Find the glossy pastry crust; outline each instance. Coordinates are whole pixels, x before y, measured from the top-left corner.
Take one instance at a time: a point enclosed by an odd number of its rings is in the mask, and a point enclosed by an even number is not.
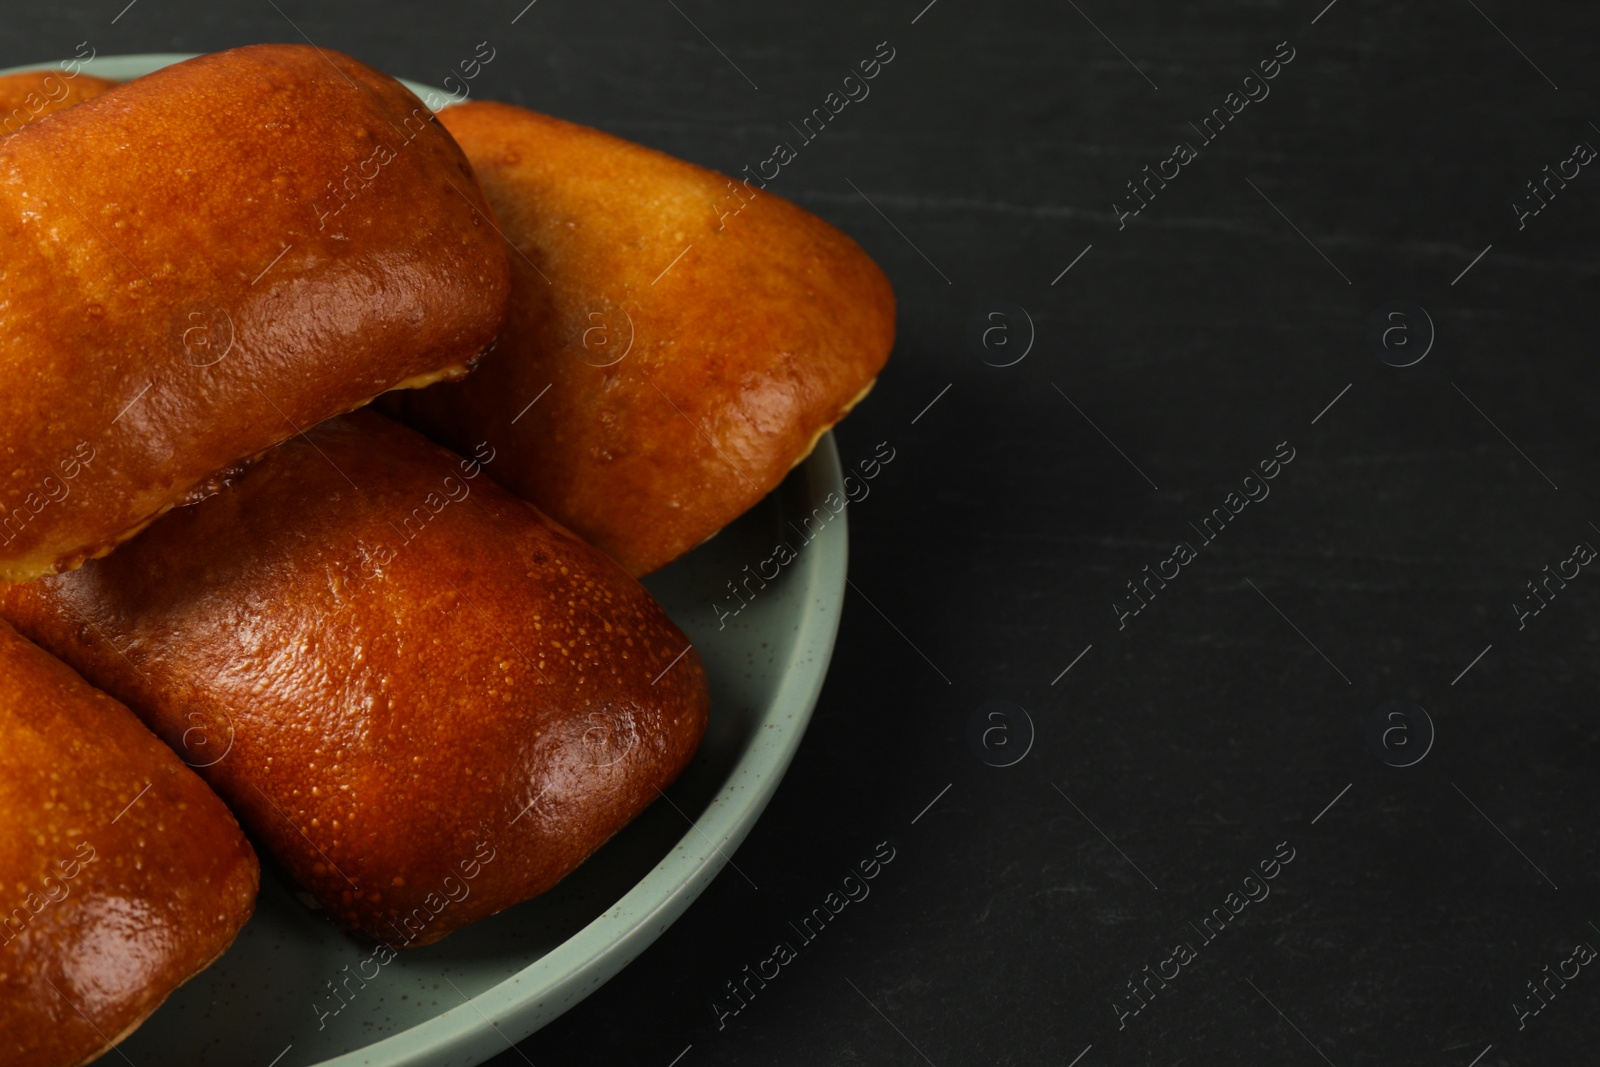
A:
[[[9,829],[0,836],[0,1062],[12,1067],[69,1067],[93,1058],[137,1025],[176,988],[223,953],[252,913],[260,875],[256,857],[224,804],[120,703],[88,685],[72,670],[0,623],[0,810]]]
[[[81,73],[62,70],[40,70],[0,75],[0,138],[16,133],[30,122],[82,102],[115,87],[116,82]]]
[[[427,110],[395,80],[338,53],[291,45],[262,45],[196,58],[136,79],[0,140],[0,459],[0,581],[23,581],[104,554],[217,474],[289,436],[386,391],[459,375],[494,340],[502,321],[509,285],[506,252],[464,156]]]
[[[489,436],[507,457],[492,475],[639,575],[655,570],[711,536],[769,492],[868,389],[887,359],[894,337],[894,296],[884,274],[852,240],[820,219],[766,191],[598,131],[504,104],[484,102],[445,108],[439,116],[469,157],[512,245],[513,303],[501,342],[474,375],[459,383],[386,399],[385,408],[455,448]]]
[[[214,497],[167,514],[136,540],[73,573],[0,589],[0,613],[130,706],[175,747],[196,727],[233,738],[227,756],[200,770],[264,846],[341,922],[395,948],[419,945],[549,888],[658,796],[687,765],[706,727],[709,689],[697,653],[641,586],[603,555],[491,482],[486,473],[514,459],[484,444],[461,459],[368,410],[321,425],[273,450]]]

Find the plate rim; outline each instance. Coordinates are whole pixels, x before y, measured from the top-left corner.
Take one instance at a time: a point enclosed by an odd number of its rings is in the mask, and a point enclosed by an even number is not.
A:
[[[477,994],[423,1022],[308,1067],[427,1067],[442,1056],[477,1053],[492,1033],[516,1043],[570,1010],[636,958],[682,915],[729,862],[725,853],[737,850],[767,806],[797,752],[826,681],[843,609],[848,566],[848,508],[833,517],[791,574],[802,581],[794,594],[803,607],[789,659],[778,672],[780,683],[723,784],[702,813],[658,864],[600,915],[543,956]],[[829,492],[846,499],[837,445],[831,427],[796,468],[805,474],[805,499],[819,504]],[[104,54],[76,62],[88,73],[126,80],[205,53]],[[422,102],[432,93],[454,98],[439,87],[395,76]],[[67,60],[49,60],[0,69],[0,75],[60,68]],[[544,1014],[542,1001],[569,989],[576,992],[555,1014]],[[673,872],[679,852],[691,868]],[[791,723],[786,729],[779,718],[786,713]]]

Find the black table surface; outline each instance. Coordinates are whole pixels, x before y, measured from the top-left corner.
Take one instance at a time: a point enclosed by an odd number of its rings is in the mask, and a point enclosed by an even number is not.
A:
[[[438,84],[484,41],[496,51],[472,91],[603,128],[729,173],[758,163],[885,41],[895,57],[771,187],[852,234],[887,270],[901,301],[896,352],[872,395],[836,432],[846,461],[888,441],[897,457],[850,512],[853,589],[817,715],[777,796],[735,858],[759,890],[729,869],[651,949],[577,1008],[492,1062],[515,1064],[1370,1064],[1456,1067],[1596,1063],[1600,977],[1585,968],[1600,937],[1595,831],[1600,584],[1584,567],[1600,537],[1593,424],[1597,212],[1594,4],[1475,0],[1156,4],[668,0],[322,3],[307,0],[74,0],[7,11],[0,66],[71,55],[83,40],[104,55],[309,39],[403,76]],[[809,943],[790,931],[844,887],[858,895]],[[865,890],[844,876],[892,849]],[[794,942],[794,960],[769,964],[777,941]]]

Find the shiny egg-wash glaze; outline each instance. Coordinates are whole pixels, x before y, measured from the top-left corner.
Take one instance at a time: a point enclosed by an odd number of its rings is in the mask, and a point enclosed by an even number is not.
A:
[[[213,498],[169,513],[115,553],[74,572],[0,590],[0,613],[126,703],[172,745],[199,721],[214,735],[231,728],[234,747],[202,772],[255,836],[338,920],[396,948],[417,945],[546,890],[649,804],[685,768],[706,729],[709,689],[697,654],[643,587],[599,552],[491,482],[483,471],[508,459],[487,447],[463,460],[368,410],[330,421],[271,451]]]
[[[92,687],[65,665],[0,623],[0,808],[7,829],[0,837],[0,1062],[10,1067],[71,1067],[98,1056],[148,1016],[172,991],[223,953],[253,911],[260,873],[256,857],[223,802],[125,707]]]
[[[768,192],[611,135],[505,104],[483,102],[447,107],[438,116],[467,154],[512,245],[513,301],[501,342],[476,373],[461,382],[385,399],[391,412],[458,449],[490,436],[508,457],[491,474],[639,575],[649,573],[704,541],[767,495],[871,386],[894,344],[895,300],[883,272],[849,237],[804,210]]]
[[[199,57],[136,79],[0,138],[0,503],[0,581],[22,581],[104,554],[223,470],[328,417],[353,409],[386,390],[457,376],[495,340],[510,289],[506,252],[463,153],[422,104],[397,81],[342,55],[302,46],[262,45]]]

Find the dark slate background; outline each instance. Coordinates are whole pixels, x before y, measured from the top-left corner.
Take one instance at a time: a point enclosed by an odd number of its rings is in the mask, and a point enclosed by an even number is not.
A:
[[[1533,1065],[1595,1063],[1600,976],[1586,968],[1520,1028],[1513,1002],[1584,940],[1599,946],[1595,692],[1600,580],[1584,571],[1520,629],[1513,602],[1584,540],[1600,543],[1593,430],[1598,169],[1590,165],[1520,230],[1513,202],[1581,140],[1600,148],[1592,82],[1600,8],[1487,0],[1194,3],[791,2],[540,0],[511,25],[523,2],[369,3],[75,0],[9,11],[0,66],[67,56],[86,38],[102,53],[198,51],[305,36],[394,73],[437,84],[485,39],[498,51],[474,93],[536,107],[731,172],[756,162],[883,40],[897,58],[772,187],[859,239],[891,275],[900,298],[900,343],[876,391],[837,434],[847,461],[888,440],[898,455],[851,514],[854,585],[818,715],[779,794],[736,858],[761,889],[727,871],[652,949],[589,1000],[494,1064],[985,1064]],[[885,839],[897,858],[780,976],[719,1030],[711,1002]],[[1112,603],[1285,440],[1296,454],[1269,487],[1121,630]],[[1210,146],[1190,129],[1286,40],[1296,57]],[[1213,943],[1190,931],[1284,841],[1295,857]],[[1201,154],[1122,229],[1112,204],[1182,139]],[[1198,956],[1119,1031],[1127,981],[1183,938]],[[1375,309],[1411,300],[1389,358],[1429,355],[1403,370],[1386,364],[1367,336]],[[1368,739],[1374,716],[1392,699],[1425,707],[1437,737],[1413,711],[1383,750]],[[968,741],[973,713],[992,699],[1027,709],[993,721],[987,749]],[[972,318],[1000,330],[970,344]]]

